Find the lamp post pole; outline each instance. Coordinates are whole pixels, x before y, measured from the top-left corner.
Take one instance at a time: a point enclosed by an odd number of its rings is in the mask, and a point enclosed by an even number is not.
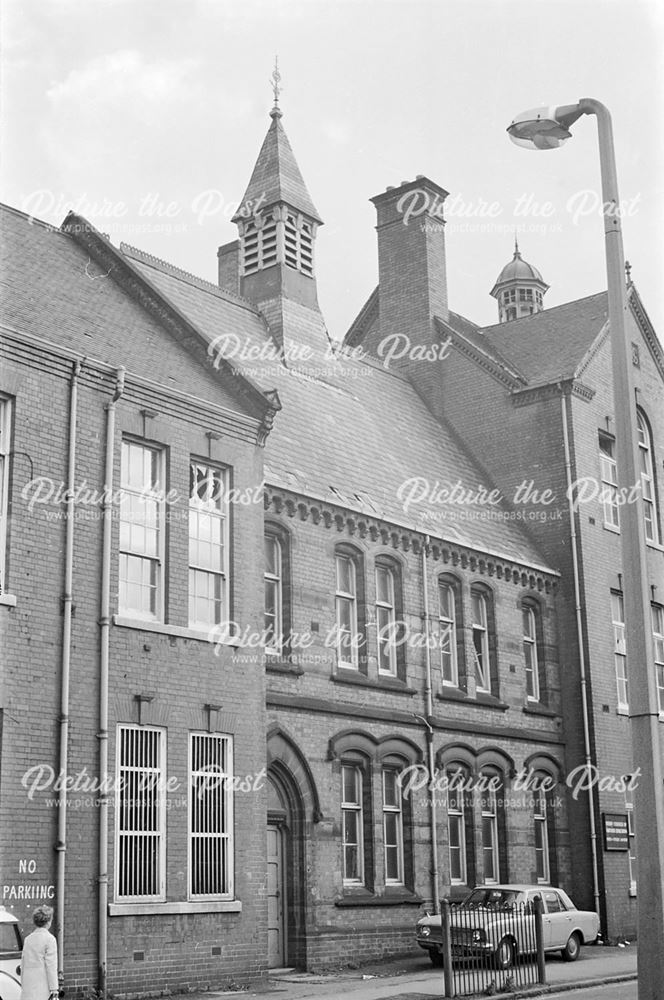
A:
[[[641,495],[641,476],[637,430],[637,399],[633,376],[632,346],[627,331],[627,296],[625,284],[624,257],[611,118],[607,107],[592,99],[583,99],[575,106],[561,107],[545,129],[538,131],[538,121],[531,122],[534,148],[554,148],[556,131],[551,128],[555,121],[563,138],[570,136],[566,127],[585,113],[597,117],[603,208],[617,454],[618,484],[627,492],[638,483],[637,500],[621,507],[620,526],[633,766],[639,769],[635,795],[638,889],[638,1000],[660,1000],[664,986],[664,787],[662,781],[659,710],[652,638],[651,600]]]
[[[664,813],[658,697],[652,638],[651,606],[643,514],[639,489],[637,501],[622,506],[620,520],[630,712],[634,766],[641,769],[635,793],[637,842],[638,940],[638,1000],[658,1000],[664,988]],[[620,486],[630,488],[641,481],[636,417],[637,400],[633,377],[632,347],[626,323],[628,305],[625,283],[624,257],[611,119],[607,107],[596,101],[584,98],[579,105],[583,113],[593,114],[597,117],[604,216],[609,318],[611,342],[618,474]]]

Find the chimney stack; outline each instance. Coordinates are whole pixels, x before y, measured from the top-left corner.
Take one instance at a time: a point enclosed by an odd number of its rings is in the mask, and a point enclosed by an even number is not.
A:
[[[377,210],[379,278],[379,324],[381,341],[390,336],[403,335],[408,337],[412,346],[430,346],[438,341],[433,322],[434,315],[447,321],[448,315],[443,205],[448,192],[424,176],[418,175],[415,180],[393,187],[371,199]],[[405,355],[400,364],[407,369],[419,366]]]

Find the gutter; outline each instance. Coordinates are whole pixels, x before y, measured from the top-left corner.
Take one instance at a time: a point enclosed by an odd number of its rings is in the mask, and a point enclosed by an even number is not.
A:
[[[58,969],[61,975],[64,968],[65,886],[67,801],[66,788],[66,777],[68,773],[69,715],[69,699],[73,598],[73,566],[75,514],[74,505],[77,406],[78,400],[78,380],[81,370],[81,361],[75,360],[72,367],[70,390],[65,545],[62,648],[61,660],[60,707],[59,774],[65,778],[62,786],[65,790],[59,799],[58,806],[56,892],[56,918],[58,957]]]
[[[592,762],[586,669],[581,601],[580,582],[576,526],[573,498],[569,436],[566,400],[561,388],[561,406],[565,460],[565,467],[570,525],[570,537],[573,569],[574,595],[577,639],[579,655],[585,762],[588,774]],[[601,921],[598,869],[597,837],[593,788],[588,788],[588,796],[594,908]]]
[[[99,766],[100,790],[98,865],[98,980],[99,994],[106,997],[108,938],[107,918],[108,914],[108,799],[108,707],[109,685],[111,544],[113,520],[113,479],[116,405],[124,392],[125,369],[121,366],[117,369],[115,393],[106,408],[107,416],[104,488],[102,508],[103,516],[102,559],[100,613],[100,677],[99,700]]]

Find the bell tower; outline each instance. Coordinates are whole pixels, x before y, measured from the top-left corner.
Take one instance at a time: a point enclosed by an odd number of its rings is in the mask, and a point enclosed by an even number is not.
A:
[[[239,229],[239,241],[220,248],[220,285],[228,275],[229,262],[225,259],[229,251],[234,259],[231,266],[236,269],[236,281],[226,282],[235,286],[242,296],[258,305],[280,297],[317,309],[314,248],[317,230],[322,223],[304,182],[282,123],[283,114],[279,106],[280,76],[276,62],[272,77],[274,104],[270,112],[271,122],[240,206],[233,219]]]

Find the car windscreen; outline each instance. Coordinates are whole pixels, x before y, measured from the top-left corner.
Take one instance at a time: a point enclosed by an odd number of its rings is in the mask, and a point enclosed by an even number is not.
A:
[[[494,888],[481,888],[473,890],[463,901],[463,907],[475,908],[479,907],[496,908],[511,907],[521,901],[521,895],[518,891]]]
[[[21,941],[17,923],[3,923],[0,923],[0,957],[9,954],[14,954],[21,951]]]

